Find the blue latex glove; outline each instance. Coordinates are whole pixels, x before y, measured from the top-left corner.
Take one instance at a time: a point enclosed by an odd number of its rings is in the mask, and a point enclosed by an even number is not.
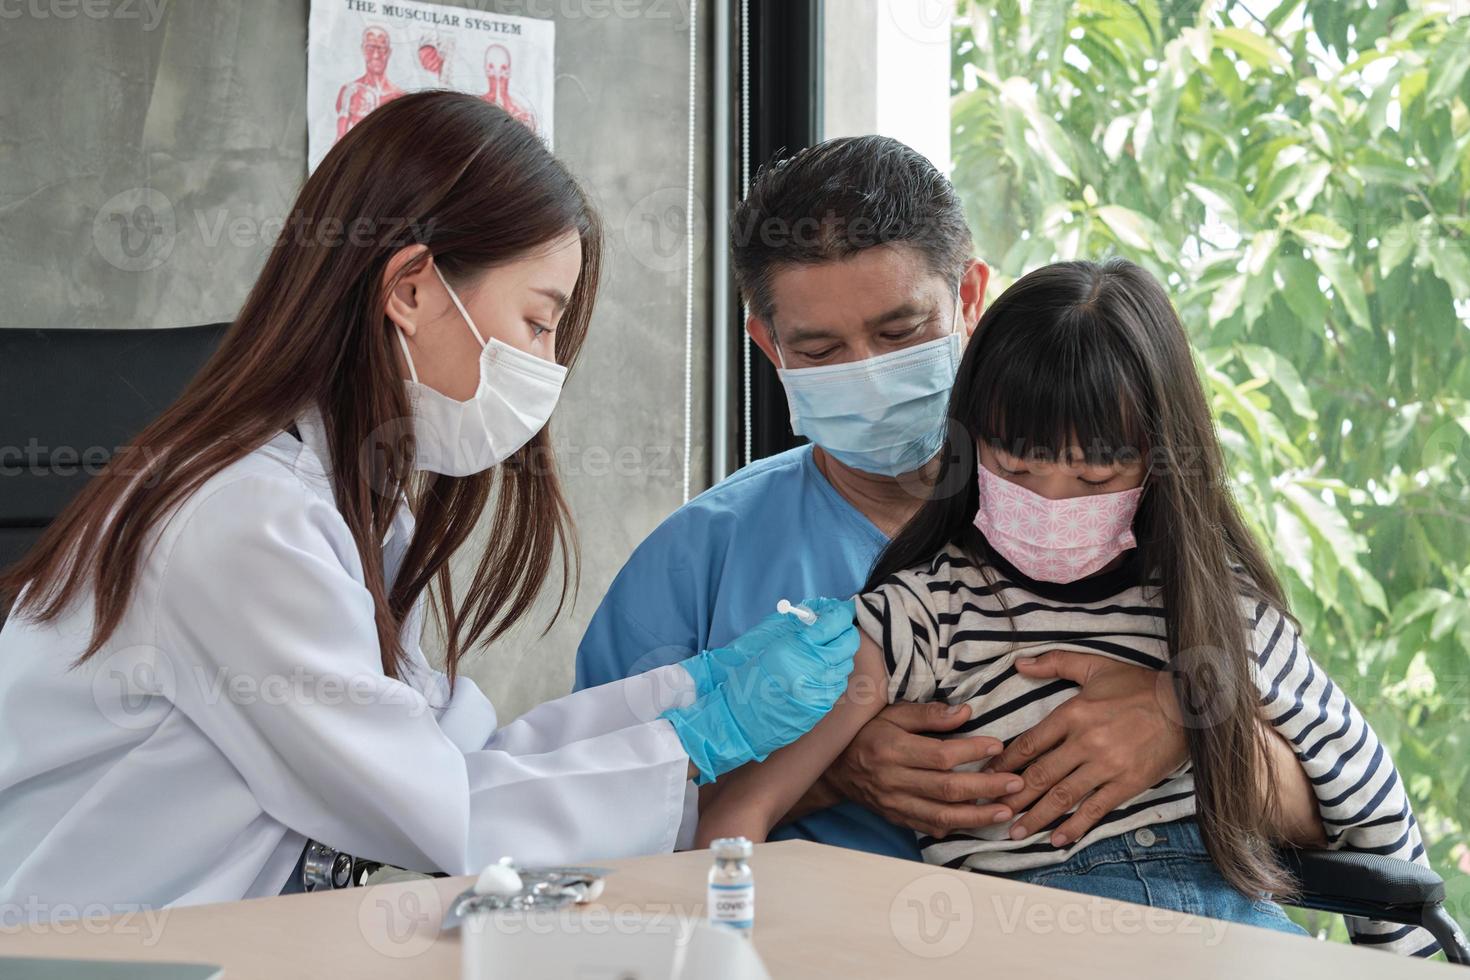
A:
[[[791,614],[771,613],[755,626],[723,647],[704,651],[680,662],[695,682],[696,698],[704,697],[726,680],[731,672],[762,652],[773,642],[790,633],[793,623],[800,623]],[[832,603],[831,599],[809,598],[799,603],[817,613],[822,603]]]
[[[689,707],[668,710],[660,716],[669,720],[698,771],[697,783],[704,784],[750,761],[762,761],[775,750],[795,740],[816,725],[845,690],[860,637],[853,623],[854,605],[851,600],[816,599],[803,603],[819,617],[810,627],[791,616],[780,617],[787,622],[764,621],[750,632],[760,634],[747,645],[738,640],[730,647],[749,650],[749,657],[739,664],[728,660],[720,664],[725,678]]]

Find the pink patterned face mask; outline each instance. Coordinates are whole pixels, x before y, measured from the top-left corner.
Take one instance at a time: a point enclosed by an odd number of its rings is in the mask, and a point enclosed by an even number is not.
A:
[[[1070,583],[1094,574],[1137,543],[1131,527],[1144,488],[1055,500],[1034,493],[997,475],[977,460],[979,475],[979,507],[974,522],[990,544],[1023,575],[1040,582]]]

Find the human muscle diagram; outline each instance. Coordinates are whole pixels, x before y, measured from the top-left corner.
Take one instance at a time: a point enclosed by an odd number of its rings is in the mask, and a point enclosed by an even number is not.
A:
[[[484,12],[468,8],[398,0],[312,0],[308,36],[308,164],[313,170],[328,150],[373,110],[405,93],[434,88],[447,88],[472,94],[503,109],[551,145],[554,83],[554,24],[549,20]]]

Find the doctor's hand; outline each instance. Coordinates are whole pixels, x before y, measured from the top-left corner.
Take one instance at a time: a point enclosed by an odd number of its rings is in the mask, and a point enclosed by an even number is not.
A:
[[[958,829],[982,826],[1009,820],[1013,811],[1003,804],[986,802],[1023,788],[1022,777],[1007,773],[952,771],[962,764],[984,762],[999,754],[1004,746],[996,739],[983,736],[943,739],[930,735],[954,730],[970,718],[968,705],[951,706],[942,702],[900,703],[890,705],[862,728],[837,760],[829,768],[821,781],[830,792],[863,805],[893,823],[938,838]]]
[[[750,761],[759,761],[809,731],[830,709],[845,690],[860,637],[853,623],[854,607],[850,600],[814,599],[803,603],[819,617],[810,627],[791,616],[779,624],[764,622],[751,632],[758,634],[759,649],[750,649],[747,659],[723,665],[724,680],[688,707],[668,710],[660,716],[670,721],[699,773],[697,782],[705,783]]]
[[[1020,839],[1044,828],[1076,807],[1076,811],[1051,834],[1050,843],[1057,848],[1077,841],[1115,808],[1167,777],[1188,760],[1188,748],[1172,684],[1159,671],[1127,664],[1099,655],[1053,650],[1036,658],[1016,660],[1017,673],[1033,678],[1065,678],[1082,686],[1078,694],[1058,707],[1034,727],[1013,739],[992,768],[1022,774],[1025,787],[1000,801],[1019,811],[1026,810],[1011,829],[1011,839]]]
[[[680,663],[696,682],[696,697],[703,697],[726,680],[731,673],[765,650],[768,646],[791,633],[794,624],[800,624],[792,615],[772,612],[754,627],[722,647],[701,652]],[[845,614],[847,624],[851,623],[852,603],[823,598],[807,598],[800,603],[820,617],[814,628],[822,626],[822,615],[836,616],[839,622]]]

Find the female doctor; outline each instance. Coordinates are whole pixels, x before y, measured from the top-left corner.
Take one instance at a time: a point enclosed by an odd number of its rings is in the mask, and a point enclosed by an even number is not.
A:
[[[598,280],[600,229],[587,197],[531,131],[498,109],[469,96],[432,91],[398,98],[349,131],[307,180],[258,280],[218,351],[183,395],[59,517],[31,553],[0,580],[0,596],[16,602],[0,636],[0,901],[39,916],[86,905],[158,906],[240,899],[292,888],[306,840],[409,869],[469,874],[506,853],[529,865],[669,851],[691,827],[691,787],[792,741],[819,720],[844,689],[857,643],[850,603],[814,599],[815,624],[774,616],[725,649],[543,705],[501,728],[486,696],[455,671],[464,653],[522,620],[559,554],[564,597],[573,543],[544,428],[587,331]],[[462,595],[452,593],[448,562],[489,507],[489,544]],[[447,672],[431,669],[417,643],[430,591],[447,645]]]

